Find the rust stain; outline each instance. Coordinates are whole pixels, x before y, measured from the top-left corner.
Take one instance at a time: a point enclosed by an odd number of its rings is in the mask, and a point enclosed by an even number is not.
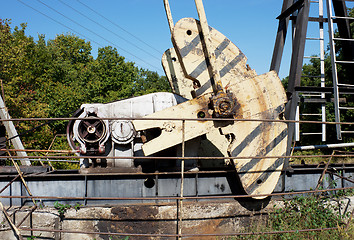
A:
[[[244,118],[243,113],[243,107],[239,101],[238,101],[236,97],[234,97],[235,105],[235,113],[234,118],[237,119],[242,119]]]
[[[125,207],[121,206],[123,207],[114,207],[111,209],[112,219],[115,220],[123,220],[128,218],[131,219],[156,219],[156,215],[158,214],[158,210],[157,207],[153,206],[135,206]]]

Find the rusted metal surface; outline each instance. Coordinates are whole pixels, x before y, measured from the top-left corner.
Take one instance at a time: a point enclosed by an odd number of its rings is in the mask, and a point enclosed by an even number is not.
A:
[[[176,160],[183,159],[187,160],[196,159],[201,160],[224,159],[247,159],[252,158],[257,159],[261,159],[266,158],[264,159],[285,158],[310,158],[312,157],[327,158],[333,155],[327,155],[323,154],[321,155],[307,155],[285,156],[278,155],[272,156],[259,156],[255,155],[245,156],[240,156],[232,157],[234,156],[216,157],[157,157],[151,156],[147,157],[143,156],[135,157],[130,157],[133,159],[142,159],[163,160]],[[79,156],[34,156],[29,160],[34,161],[38,161],[38,159],[49,159],[45,161],[71,161],[69,160],[62,160],[65,159],[77,159],[81,157]],[[340,155],[336,155],[336,157],[354,157],[354,154],[338,154]],[[119,159],[123,159],[126,157],[121,157],[117,156],[115,157],[110,157],[110,158]],[[6,159],[10,157],[4,156],[0,156],[0,159]],[[24,157],[16,156],[16,159],[27,158],[25,157]],[[103,156],[102,158],[109,158]],[[90,157],[96,157],[94,156],[87,156]],[[75,161],[72,162],[75,163]]]
[[[26,214],[24,218],[16,225],[17,228],[21,226],[22,224],[23,223],[24,223],[27,218],[37,209],[37,208],[36,204],[35,206],[31,207],[30,211]]]
[[[119,171],[115,172],[113,170],[108,172],[103,170],[94,173],[82,174],[87,175],[102,176],[100,175],[109,176],[116,176],[118,172],[121,176],[128,175],[158,176],[168,176],[179,175],[181,172],[153,172],[149,173],[135,172],[123,172]],[[310,165],[306,164],[307,165],[291,165],[291,167],[287,169],[283,169],[279,172],[285,173],[286,172],[294,171],[294,169],[299,170],[306,172],[313,172],[314,168],[319,171],[325,169],[314,165]],[[55,172],[49,172],[41,167],[35,171],[29,171],[28,169],[24,169],[21,165],[21,171],[25,173],[27,177],[30,176],[50,176]],[[231,169],[227,169],[223,170],[206,170],[196,172],[199,174],[221,174],[232,173],[235,171]],[[56,176],[74,176],[79,173],[76,169],[68,172],[66,171],[57,170],[55,173]],[[354,169],[353,164],[344,164],[346,165],[338,164],[340,165],[335,165],[335,169],[339,171],[349,171]],[[6,168],[13,169],[4,171],[3,168],[5,167],[0,167],[0,172],[3,174],[7,174],[11,177],[16,176],[17,172],[14,167],[7,166]],[[197,173],[192,171],[188,171],[183,174],[191,175],[195,175]],[[336,175],[332,170],[330,174]],[[33,165],[30,169],[34,168]],[[338,177],[344,177],[339,175]],[[19,177],[18,174],[16,179]]]
[[[196,0],[195,3],[197,8],[199,19],[185,18],[173,23],[169,5],[165,3],[165,7],[168,19],[175,51],[168,50],[164,56],[162,62],[170,82],[174,89],[186,95],[189,91],[193,91],[196,98],[188,101],[183,106],[176,105],[173,110],[167,109],[159,115],[152,115],[153,118],[171,116],[178,112],[187,118],[206,116],[206,112],[215,118],[282,120],[286,95],[279,78],[275,72],[270,72],[259,76],[246,64],[247,58],[231,41],[222,34],[208,25],[203,5],[201,0]],[[219,150],[216,156],[248,156],[252,155],[275,156],[285,156],[287,145],[287,125],[283,122],[260,123],[254,122],[237,122],[224,120],[210,125],[204,123],[195,129],[198,124],[194,124],[192,128],[186,123],[187,133],[191,136],[185,140],[194,138],[205,134],[207,140]],[[278,170],[283,168],[284,158],[274,159],[246,159],[242,161],[231,161],[237,171],[257,170],[262,171],[274,171],[273,173],[243,174],[238,175],[243,187],[247,194],[264,193],[270,193],[274,188],[279,177]],[[162,134],[149,142],[144,143],[143,150],[147,156],[180,143],[182,141],[171,135],[168,139],[166,134]],[[140,130],[156,127],[162,129],[163,123],[152,125],[151,123],[134,121],[135,127]],[[187,108],[188,103],[192,105],[198,106],[200,110]],[[172,63],[171,52],[177,55],[176,62]],[[163,142],[164,146],[156,147],[156,142]],[[185,80],[192,79],[194,83],[191,89],[192,83]],[[199,100],[200,107],[195,99]]]
[[[316,190],[318,190],[321,185],[323,181],[323,179],[325,175],[329,165],[332,159],[335,152],[336,151],[333,151],[331,156],[327,162],[323,171],[320,178],[319,177],[318,183],[315,189]]]
[[[21,149],[8,149],[9,152],[15,152],[22,151],[36,153],[50,153],[55,154],[53,153],[64,154],[72,154],[80,152],[78,151],[80,150],[75,151],[67,150],[46,150],[28,149],[23,150]],[[348,155],[353,155],[354,153],[354,152],[342,151],[336,150],[337,153],[340,153]],[[305,155],[308,157],[313,157],[318,156],[320,155]],[[51,156],[56,156],[60,157],[62,155],[48,155]],[[6,151],[6,149],[0,149],[0,151]],[[291,156],[293,152],[293,150],[292,151],[290,155]],[[293,148],[293,149],[297,149],[297,147]],[[341,145],[338,147],[342,147]],[[3,158],[6,156],[2,156]],[[327,155],[330,156],[332,155]],[[347,147],[346,145],[345,147]],[[7,156],[6,158],[8,158]],[[17,156],[16,158],[18,158]],[[296,159],[296,156],[295,157]]]
[[[354,125],[354,122],[327,122],[319,121],[291,120],[281,119],[283,120],[271,119],[234,119],[230,118],[226,119],[222,118],[206,118],[202,120],[209,121],[232,121],[239,122],[237,121],[256,122],[272,122],[295,123],[299,123],[320,124],[325,123],[334,125],[338,124],[347,125]],[[177,120],[196,121],[200,121],[200,119],[196,118],[191,118],[169,117],[154,118],[150,117],[148,118],[130,117],[124,117],[120,118],[116,117],[106,117],[100,119],[107,120],[147,120],[169,120],[173,121]],[[18,121],[16,122],[25,121],[56,121],[79,120],[83,120],[86,118],[70,117],[64,117],[60,118],[14,118],[10,120],[13,121]],[[5,119],[0,121],[11,121]]]
[[[162,196],[167,197],[173,196],[180,191],[180,172],[137,173],[100,173],[80,174],[76,171],[58,171],[55,173],[50,173],[34,174],[26,176],[26,180],[33,195],[40,196],[55,196],[62,197],[69,196],[80,197],[84,196],[89,197],[135,197],[139,199],[131,200],[121,200],[125,203],[137,201],[142,202],[160,201],[165,202],[174,199],[157,199],[156,197]],[[212,197],[215,195],[232,196],[244,194],[238,186],[233,185],[234,181],[228,177],[233,173],[231,168],[226,171],[211,171],[189,172],[184,172],[185,184],[185,196],[199,196]],[[286,177],[284,183],[279,181],[275,192],[278,193],[284,189],[285,192],[292,191],[296,192],[308,189],[315,189],[319,177],[324,168],[316,168],[305,165],[303,166],[292,166],[291,169],[286,169]],[[11,189],[7,189],[2,195],[15,196],[26,194],[21,187],[21,182],[17,181],[12,185]],[[349,164],[344,166],[338,164],[330,166],[338,172],[342,172],[345,177],[351,178],[353,175],[353,166]],[[82,200],[89,205],[100,204],[110,204],[119,203],[114,199],[100,200],[90,199],[88,201]],[[25,201],[5,199],[2,203],[17,205],[22,203],[31,204],[28,200]],[[1,187],[13,179],[16,175],[11,176],[1,174]],[[338,186],[343,187],[349,187],[353,185],[350,182],[346,183],[338,179],[334,179]],[[328,186],[334,181],[325,177],[324,187]],[[43,202],[50,205],[54,202],[46,198]],[[74,205],[77,201],[63,200]],[[153,185],[147,186],[145,182],[152,182]],[[152,196],[156,199],[151,200]]]
[[[100,212],[90,211],[90,213],[83,212],[85,218],[82,218],[77,212],[67,216],[68,220],[66,224],[62,224],[62,229],[44,228],[38,224],[33,227],[28,227],[25,223],[23,227],[19,227],[20,233],[24,233],[30,231],[42,233],[62,233],[62,238],[65,239],[75,236],[75,238],[86,235],[99,239],[108,236],[123,236],[151,238],[162,237],[195,238],[212,239],[218,236],[236,236],[259,235],[289,233],[301,232],[320,231],[319,229],[302,229],[286,231],[254,232],[241,231],[240,226],[247,226],[250,217],[242,208],[247,208],[250,215],[254,215],[254,209],[259,203],[254,205],[249,201],[249,197],[257,198],[262,196],[235,195],[231,196],[201,196],[191,197],[182,195],[174,197],[138,198],[124,198],[86,197],[80,199],[94,199],[98,200],[111,199],[121,200],[130,199],[153,199],[158,202],[154,204],[140,204],[118,205],[114,207],[106,214],[103,210],[100,216]],[[354,187],[347,187],[345,188],[337,188],[297,192],[270,194],[267,196],[288,196],[300,194],[321,193],[342,190],[354,189]],[[56,200],[73,199],[78,200],[81,198],[69,197],[32,196],[35,198]],[[197,200],[207,199],[222,200],[226,202],[188,202],[183,203],[183,208],[176,206],[183,201]],[[227,207],[229,203],[227,201],[233,201],[234,198],[238,198],[242,207]],[[172,200],[178,200],[175,208],[171,203],[167,204],[162,202],[167,199]],[[31,196],[0,196],[0,199],[9,197],[14,198],[31,198]],[[261,210],[260,215],[265,214],[270,210]],[[206,214],[202,220],[198,215],[202,213]],[[321,231],[337,229],[338,228],[326,228]],[[179,216],[183,216],[183,223],[180,221]],[[16,225],[22,225],[23,220]],[[264,201],[265,206],[270,202]],[[27,213],[25,217],[30,215],[32,213]],[[101,220],[96,221],[97,217]]]
[[[46,232],[50,232],[73,233],[84,234],[97,235],[103,235],[120,236],[143,237],[150,237],[154,238],[163,237],[163,238],[170,237],[188,237],[192,238],[195,237],[199,237],[205,239],[205,237],[213,237],[212,239],[219,236],[219,237],[238,236],[259,235],[282,234],[287,233],[310,232],[317,232],[333,230],[340,229],[340,227],[334,227],[330,228],[326,228],[306,229],[295,230],[283,231],[256,232],[236,233],[231,233],[203,234],[180,234],[182,235],[176,234],[148,234],[130,233],[126,233],[104,232],[94,232],[86,231],[64,230],[47,229],[39,228],[20,228],[20,230],[27,231]]]
[[[303,194],[322,193],[329,192],[333,191],[348,190],[354,189],[354,187],[343,187],[341,188],[322,189],[316,190],[312,190],[292,192],[280,193],[263,194],[251,195],[241,195],[209,196],[190,196],[178,197],[180,196],[172,197],[77,197],[67,196],[63,197],[53,196],[0,196],[0,199],[26,199],[30,198],[37,199],[42,199],[65,200],[86,200],[84,199],[91,200],[181,200],[204,199],[222,199],[245,198],[257,198],[261,199],[266,197],[275,196],[273,197],[299,195]]]
[[[331,171],[331,175],[332,174],[338,177],[343,179],[352,183],[354,183],[354,180],[352,179],[347,178],[335,173]]]
[[[0,201],[0,207],[3,213],[11,228],[13,232],[15,238],[19,240],[22,240],[23,239],[21,234],[19,230],[16,226],[12,221],[10,216],[8,214],[2,203]]]
[[[178,223],[178,234],[181,234],[182,232],[183,211],[183,200],[179,200],[179,204]],[[184,176],[185,166],[185,162],[182,158],[181,165],[181,175],[180,192],[180,196],[183,197],[184,197]],[[183,121],[182,124],[182,157],[186,156],[185,155],[185,121]]]
[[[11,157],[10,158],[17,171],[18,175],[20,178],[22,182],[22,183],[30,196],[32,196],[32,194],[24,178],[23,174],[20,169],[20,168],[15,160]],[[32,199],[34,205],[36,205],[36,203],[34,199]],[[9,151],[8,154],[10,155]]]

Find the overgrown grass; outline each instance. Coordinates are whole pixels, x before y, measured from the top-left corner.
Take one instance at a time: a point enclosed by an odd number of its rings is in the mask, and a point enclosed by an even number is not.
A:
[[[228,240],[239,239],[282,239],[280,240],[300,239],[354,239],[354,221],[352,220],[347,229],[346,224],[349,218],[349,213],[339,214],[339,205],[335,204],[330,204],[329,199],[319,196],[310,195],[312,196],[300,196],[288,200],[284,200],[284,207],[275,207],[274,211],[269,214],[267,220],[256,221],[252,222],[249,227],[245,228],[244,232],[262,233],[271,232],[278,232],[283,231],[283,233],[271,234],[259,234],[235,237],[227,238],[223,238]],[[297,230],[312,229],[325,229],[328,228],[338,228],[333,230],[327,230],[303,232]],[[333,200],[339,200],[335,198],[330,198]],[[294,231],[290,233],[285,233],[288,231]],[[342,193],[342,196],[349,193]]]
[[[331,155],[333,150],[334,149],[317,149],[315,150],[310,150],[296,151],[292,154],[295,156],[301,156],[305,155],[310,157],[299,157],[293,158],[290,160],[290,164],[304,164],[302,163],[309,164],[318,164],[322,162],[325,163],[329,160],[328,156],[327,158],[320,157],[320,155]],[[349,157],[336,157],[336,155],[334,155],[331,160],[331,163],[353,163],[353,158]]]

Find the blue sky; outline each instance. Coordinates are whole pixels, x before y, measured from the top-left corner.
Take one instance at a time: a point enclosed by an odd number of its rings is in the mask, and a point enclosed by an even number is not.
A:
[[[92,53],[95,58],[99,47],[110,45],[117,48],[120,55],[125,56],[127,60],[135,62],[139,66],[163,74],[160,60],[163,52],[172,46],[169,29],[162,0],[76,0],[1,0],[0,19],[12,19],[12,27],[16,26],[25,21],[28,25],[26,33],[36,39],[38,34],[45,34],[46,39],[53,39],[57,34],[68,33],[73,33],[91,42],[93,48]],[[246,1],[236,0],[204,0],[204,5],[209,25],[220,31],[232,41],[244,52],[248,59],[248,64],[260,74],[267,72],[270,65],[278,23],[276,18],[280,13],[283,0],[250,0]],[[198,18],[195,6],[194,0],[170,0],[172,15],[175,22],[184,17],[191,17]],[[281,78],[288,75],[290,54],[286,50],[280,73]],[[104,18],[89,9],[90,8],[105,17]]]

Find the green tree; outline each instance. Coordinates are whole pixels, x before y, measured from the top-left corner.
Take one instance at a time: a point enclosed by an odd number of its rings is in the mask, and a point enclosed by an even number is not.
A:
[[[115,101],[119,99],[130,97],[133,95],[133,85],[134,79],[136,79],[138,75],[138,70],[132,62],[124,62],[125,58],[119,55],[116,49],[109,46],[108,47],[100,48],[98,51],[98,55],[96,60],[92,66],[92,71],[95,76],[92,80],[88,90],[91,97],[90,100],[92,102],[97,102],[101,103]]]
[[[39,101],[38,88],[41,84],[36,78],[34,71],[36,68],[36,62],[32,60],[35,53],[35,43],[32,37],[26,37],[25,32],[26,24],[21,24],[21,28],[15,27],[12,32],[10,26],[10,21],[4,20],[0,22],[1,35],[0,48],[0,78],[3,80],[7,107],[12,117],[19,118],[25,118],[39,116],[45,116],[46,104]],[[18,132],[23,132],[28,130],[35,126],[38,123],[32,122],[16,122],[16,125]],[[32,147],[34,142],[39,142],[44,143],[43,138],[39,138],[35,141],[32,137],[27,139],[28,146]],[[43,130],[46,132],[47,128]]]
[[[164,91],[171,91],[171,89],[167,79],[165,76],[160,76],[155,72],[147,71],[149,70],[140,69],[138,77],[134,83],[134,87],[133,88],[135,97],[136,96],[155,92]]]
[[[98,57],[95,60],[91,54],[91,43],[71,34],[58,34],[55,39],[46,41],[44,35],[39,35],[37,41],[25,34],[26,24],[16,27],[12,31],[9,20],[0,20],[0,26],[1,33],[0,40],[0,78],[4,80],[5,98],[10,114],[14,118],[49,117],[59,117],[68,116],[84,103],[105,103],[157,91],[169,91],[170,89],[166,79],[151,71],[139,68],[132,62],[127,62],[124,57],[119,55],[118,50],[109,46],[98,49]],[[21,138],[27,148],[36,148],[40,149],[47,148],[55,135],[65,133],[66,121],[56,121],[46,125]],[[28,131],[43,123],[35,121],[17,123],[18,132]]]

